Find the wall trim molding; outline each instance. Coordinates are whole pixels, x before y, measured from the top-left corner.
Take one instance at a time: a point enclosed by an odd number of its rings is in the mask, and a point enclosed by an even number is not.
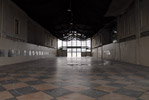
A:
[[[120,42],[125,42],[129,41],[134,40],[136,39],[136,35],[134,35],[124,38],[120,39],[119,42],[122,43]]]

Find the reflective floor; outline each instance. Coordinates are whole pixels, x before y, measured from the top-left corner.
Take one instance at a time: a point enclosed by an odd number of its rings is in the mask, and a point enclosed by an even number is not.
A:
[[[102,61],[92,58],[86,57],[88,58],[61,58],[47,59],[18,64],[6,66],[0,66],[0,100],[149,100],[149,68],[140,66],[132,65],[124,63],[106,61]]]

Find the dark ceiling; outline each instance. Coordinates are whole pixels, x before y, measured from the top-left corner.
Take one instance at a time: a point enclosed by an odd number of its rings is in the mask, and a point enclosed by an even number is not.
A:
[[[31,18],[39,23],[57,37],[61,39],[70,39],[74,36],[72,34],[76,33],[81,33],[81,35],[74,35],[80,39],[88,38],[91,37],[100,30],[101,27],[105,24],[114,19],[110,17],[104,17],[112,1],[113,0],[11,0],[14,2],[28,14]],[[68,11],[69,8],[72,11]]]

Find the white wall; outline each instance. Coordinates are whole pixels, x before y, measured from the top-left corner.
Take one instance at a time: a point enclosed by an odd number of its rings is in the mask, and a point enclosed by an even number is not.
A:
[[[128,42],[117,43],[113,43],[106,45],[103,46],[98,48],[98,51],[94,49],[93,50],[93,55],[94,53],[93,57],[97,57],[98,54],[98,58],[102,59],[102,55],[103,53],[103,58],[105,59],[109,59],[114,60],[126,62],[134,64],[137,64],[145,66],[149,66],[149,37],[142,37],[144,38],[140,38],[139,43],[135,40],[127,41]],[[137,45],[139,45],[138,49],[137,46]],[[103,52],[102,49],[102,48],[103,48]],[[137,54],[138,53],[140,54]]]
[[[118,33],[118,43],[114,43],[108,44],[98,48],[98,52],[97,50],[93,50],[94,57],[98,57],[96,56],[97,54],[100,59],[101,57],[101,51],[104,59],[109,59],[121,61],[145,66],[149,66],[149,14],[148,12],[149,8],[148,4],[149,4],[148,0],[135,0],[135,1],[128,9],[125,13],[117,17]],[[98,33],[101,34],[105,34],[103,33]],[[100,37],[96,37],[97,39]],[[100,41],[100,38],[99,40],[96,41]],[[146,33],[145,34],[145,35],[142,34]],[[94,35],[97,36],[99,35]],[[102,48],[104,49],[101,49]]]
[[[51,57],[55,57],[56,55],[57,39],[49,32],[41,26],[36,22],[31,19],[26,13],[9,0],[0,0],[0,65],[14,64],[17,63],[35,60],[40,59],[48,58]],[[15,31],[15,21],[16,19],[19,20],[19,34],[16,34]],[[32,40],[29,44],[28,42],[27,44],[29,35],[33,36],[31,37],[36,37],[36,40],[34,45],[32,42]],[[12,53],[14,54],[10,56],[10,51],[14,52]],[[33,31],[31,32],[32,29],[30,28],[33,28],[33,30],[39,30],[37,31]],[[29,20],[30,22],[30,27],[29,24]],[[36,26],[38,27],[33,27]]]
[[[98,48],[94,48],[93,50],[92,48],[92,56],[97,58],[98,56]]]
[[[13,3],[8,0],[3,0],[2,7],[3,10],[1,11],[3,12],[2,15],[2,30],[1,32],[3,37],[11,37],[19,39],[23,41],[27,41],[27,24],[28,16],[19,8]],[[19,34],[15,34],[15,21],[16,19],[19,20]]]
[[[53,57],[55,57],[56,53],[56,49],[52,48],[44,47],[45,46],[40,46],[32,44],[25,43],[21,42],[18,42],[3,38],[0,38],[0,50],[4,50],[5,52],[5,57],[0,57],[0,65],[4,65],[17,63],[29,61],[34,60],[46,58]],[[14,50],[15,54],[13,57],[8,57],[8,50]],[[39,55],[39,52],[44,52],[44,54],[43,55]],[[26,55],[24,55],[24,50],[28,51],[27,52]],[[19,56],[17,51],[20,51],[20,55]],[[29,50],[30,51],[32,52],[30,56],[29,54]],[[33,52],[34,50],[35,54]],[[38,52],[37,54],[35,53]]]
[[[0,16],[1,14],[0,19],[0,37],[1,35],[2,28],[1,30],[2,26],[2,0],[0,0]]]
[[[141,38],[140,41],[140,55],[139,53],[140,63],[141,65],[145,65],[149,66],[149,37],[143,37],[145,38]]]
[[[119,44],[115,43],[107,45],[105,45],[103,47],[103,58],[107,59],[120,60],[120,55]]]

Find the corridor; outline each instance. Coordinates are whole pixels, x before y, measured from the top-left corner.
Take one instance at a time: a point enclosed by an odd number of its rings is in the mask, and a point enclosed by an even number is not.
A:
[[[58,57],[56,58],[51,58],[34,61],[23,63],[4,66],[0,68],[0,100],[148,100],[149,96],[149,68],[141,66],[133,65],[125,63],[105,61],[101,61],[97,59],[89,57],[75,58]]]

